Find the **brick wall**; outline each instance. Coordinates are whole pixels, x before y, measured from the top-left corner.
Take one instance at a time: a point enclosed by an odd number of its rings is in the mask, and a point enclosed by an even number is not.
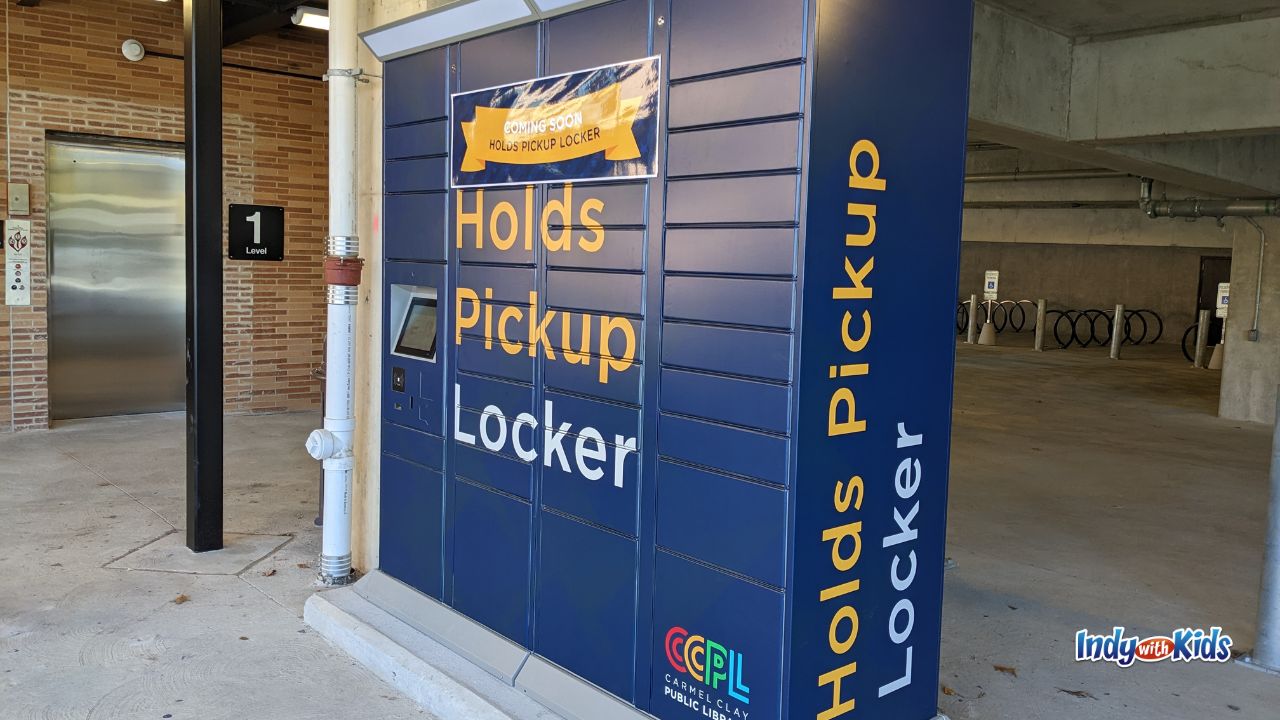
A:
[[[51,131],[181,142],[183,138],[182,59],[183,45],[181,3],[160,3],[153,0],[48,0],[31,9],[4,0],[0,24],[0,90],[8,102],[0,103],[0,146],[8,180],[31,183],[33,305],[29,308],[0,307],[0,432],[44,427],[48,424],[45,208],[45,137]],[[325,33],[293,29],[257,37],[227,49],[224,55],[225,202],[279,205],[286,207],[286,260],[281,263],[225,262],[226,407],[229,412],[269,412],[317,407],[319,390],[310,373],[322,360],[325,304],[320,266],[327,226],[326,86],[319,79],[326,67]],[[120,55],[121,42],[131,37],[142,41],[150,55],[133,64]]]

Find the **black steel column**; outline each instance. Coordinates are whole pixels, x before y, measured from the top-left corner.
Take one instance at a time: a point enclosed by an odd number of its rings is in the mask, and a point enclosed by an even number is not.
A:
[[[187,546],[196,553],[223,548],[223,274],[222,81],[222,0],[184,0],[185,60],[186,194],[187,488]]]

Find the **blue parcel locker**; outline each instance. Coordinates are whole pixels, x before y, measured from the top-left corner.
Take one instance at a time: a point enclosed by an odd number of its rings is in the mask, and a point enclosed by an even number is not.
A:
[[[571,716],[598,720],[601,698],[612,698],[608,717],[927,720],[936,714],[954,337],[950,325],[957,278],[972,11],[971,0],[611,0],[439,47],[396,54],[385,67],[383,443],[380,571],[413,589],[397,613],[439,602],[456,611],[449,637],[484,637],[466,651],[480,662],[499,647],[524,659],[507,679]]]

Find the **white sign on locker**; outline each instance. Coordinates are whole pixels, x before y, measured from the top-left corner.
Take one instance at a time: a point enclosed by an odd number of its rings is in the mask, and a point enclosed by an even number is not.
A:
[[[6,306],[31,306],[31,241],[30,220],[10,220],[5,223],[4,239],[5,261],[5,290]]]

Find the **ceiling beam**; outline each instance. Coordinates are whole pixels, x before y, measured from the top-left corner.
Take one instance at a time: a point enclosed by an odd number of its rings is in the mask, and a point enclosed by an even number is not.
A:
[[[287,3],[276,0],[224,0],[224,4],[238,5],[255,7],[261,9],[275,11],[280,10],[282,5]]]
[[[269,11],[264,13],[255,15],[224,28],[223,35],[223,47],[228,47],[258,35],[292,26],[292,11],[283,12]]]
[[[291,27],[293,11],[299,6],[307,4],[325,8],[328,2],[309,0],[224,0],[228,6],[224,18],[224,47],[228,47],[258,35]]]

